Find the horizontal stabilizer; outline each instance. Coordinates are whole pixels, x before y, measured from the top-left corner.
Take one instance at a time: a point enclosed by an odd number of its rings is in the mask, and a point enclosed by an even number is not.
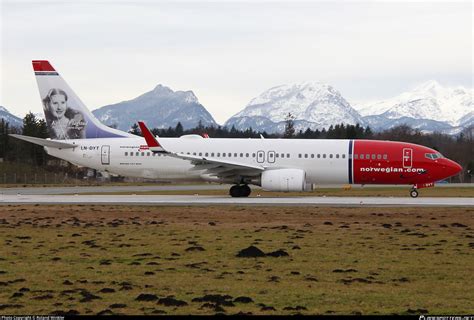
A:
[[[47,147],[49,147],[61,149],[74,148],[79,146],[76,144],[69,143],[51,140],[48,140],[40,138],[21,135],[15,134],[8,134],[11,136],[18,139],[33,143],[39,145]]]

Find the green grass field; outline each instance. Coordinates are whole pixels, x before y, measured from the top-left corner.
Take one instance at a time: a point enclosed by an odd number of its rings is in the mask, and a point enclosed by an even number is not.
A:
[[[204,314],[249,312],[253,314],[427,314],[472,314],[474,310],[474,292],[472,288],[474,270],[473,239],[474,208],[338,208],[292,207],[159,207],[77,206],[0,206],[0,312],[10,314],[78,313],[83,314]],[[267,253],[282,249],[289,256],[248,258],[235,257],[239,251],[252,245]]]

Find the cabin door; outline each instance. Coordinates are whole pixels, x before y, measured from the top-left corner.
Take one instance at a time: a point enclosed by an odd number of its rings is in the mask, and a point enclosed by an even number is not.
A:
[[[403,151],[403,167],[406,168],[410,168],[412,167],[412,163],[413,151],[411,148],[404,148]]]

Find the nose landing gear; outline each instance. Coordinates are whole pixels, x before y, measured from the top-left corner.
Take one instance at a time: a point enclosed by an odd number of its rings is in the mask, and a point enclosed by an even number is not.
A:
[[[418,192],[416,188],[414,186],[410,191],[410,195],[413,199],[414,198],[418,197]]]
[[[229,191],[229,195],[232,197],[247,197],[249,196],[251,192],[251,188],[247,185],[245,184],[243,185],[235,185],[231,187]]]

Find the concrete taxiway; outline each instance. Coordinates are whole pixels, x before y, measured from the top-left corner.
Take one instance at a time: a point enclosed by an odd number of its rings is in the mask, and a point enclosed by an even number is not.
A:
[[[415,199],[407,197],[313,197],[309,196],[303,197],[266,197],[232,198],[228,196],[179,195],[66,195],[25,195],[19,194],[15,195],[7,194],[2,194],[0,197],[0,205],[29,204],[80,204],[95,205],[99,204],[116,205],[154,205],[187,206],[224,205],[279,206],[320,206],[343,207],[435,207],[474,207],[474,198],[462,198],[420,197]]]

